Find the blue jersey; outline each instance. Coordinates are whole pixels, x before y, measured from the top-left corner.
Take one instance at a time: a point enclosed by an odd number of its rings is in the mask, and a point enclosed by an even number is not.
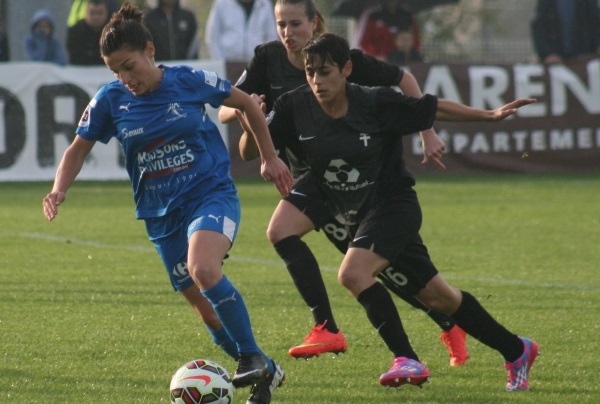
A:
[[[206,102],[217,109],[231,93],[230,82],[219,77],[216,73],[193,69],[187,66],[163,67],[164,77],[158,89],[149,93],[135,96],[117,80],[102,87],[90,102],[75,132],[87,140],[107,143],[114,136],[122,145],[126,158],[126,168],[132,183],[137,218],[161,217],[189,200],[196,200],[215,190],[233,186],[229,173],[230,161],[227,149],[215,124],[209,119],[205,107]]]

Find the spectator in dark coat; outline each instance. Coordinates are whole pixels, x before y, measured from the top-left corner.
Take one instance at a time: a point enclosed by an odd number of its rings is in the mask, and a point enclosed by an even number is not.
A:
[[[191,11],[181,8],[178,0],[159,0],[156,8],[151,10],[144,16],[144,20],[152,36],[156,53],[154,59],[158,61],[196,59],[198,56],[197,23],[194,15]]]
[[[85,18],[79,21],[67,30],[67,48],[69,55],[69,63],[75,65],[104,65],[104,62],[100,55],[99,42],[103,28],[108,21],[109,14],[107,6],[104,0],[89,0],[87,7]]]
[[[531,25],[532,34],[535,50],[540,61],[544,63],[558,63],[587,54],[595,54],[600,55],[600,11],[597,0],[537,0],[536,13]]]

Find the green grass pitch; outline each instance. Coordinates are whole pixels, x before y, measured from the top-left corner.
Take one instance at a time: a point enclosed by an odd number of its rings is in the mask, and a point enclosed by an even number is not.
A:
[[[387,390],[378,384],[378,377],[391,366],[392,357],[368,322],[360,305],[336,282],[336,270],[341,257],[319,232],[304,237],[320,262],[336,318],[350,345],[346,355],[326,355],[308,361],[291,359],[286,350],[301,341],[312,325],[310,312],[302,302],[285,269],[264,235],[268,221],[279,199],[274,187],[259,180],[238,181],[243,215],[239,236],[223,269],[246,298],[257,340],[263,349],[281,363],[287,373],[286,383],[273,395],[273,403],[575,403],[600,403],[600,176],[594,175],[536,176],[508,175],[477,177],[419,177],[417,188],[424,215],[422,235],[439,270],[451,284],[474,294],[499,321],[518,334],[534,338],[540,345],[541,355],[533,367],[529,392],[509,393],[504,391],[506,375],[500,355],[471,338],[467,340],[471,357],[465,367],[450,368],[446,350],[439,344],[439,330],[425,315],[394,298],[414,348],[432,372],[432,380],[421,389],[410,386]],[[170,377],[179,366],[193,358],[213,359],[233,372],[236,364],[211,343],[209,336],[184,300],[171,290],[158,256],[146,236],[142,221],[136,221],[128,182],[75,182],[56,220],[50,224],[42,216],[41,200],[51,187],[50,183],[0,183],[0,403],[167,403]],[[249,389],[236,391],[235,403],[245,403]]]

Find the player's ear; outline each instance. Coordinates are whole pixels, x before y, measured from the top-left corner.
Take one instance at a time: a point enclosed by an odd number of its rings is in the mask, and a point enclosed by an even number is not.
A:
[[[345,64],[342,69],[342,73],[345,77],[345,78],[349,77],[352,72],[352,61],[350,60],[348,60]]]
[[[149,57],[154,58],[155,54],[155,48],[153,42],[149,41],[150,42],[147,42],[145,51]]]

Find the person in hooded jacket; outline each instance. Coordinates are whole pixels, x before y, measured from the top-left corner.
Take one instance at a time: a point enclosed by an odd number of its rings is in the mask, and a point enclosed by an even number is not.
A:
[[[24,41],[25,53],[28,60],[37,61],[42,61],[54,63],[61,65],[65,65],[67,60],[65,51],[60,43],[56,38],[54,34],[54,29],[55,25],[54,20],[50,12],[46,10],[37,10],[32,18],[30,25],[30,33],[26,36]]]

